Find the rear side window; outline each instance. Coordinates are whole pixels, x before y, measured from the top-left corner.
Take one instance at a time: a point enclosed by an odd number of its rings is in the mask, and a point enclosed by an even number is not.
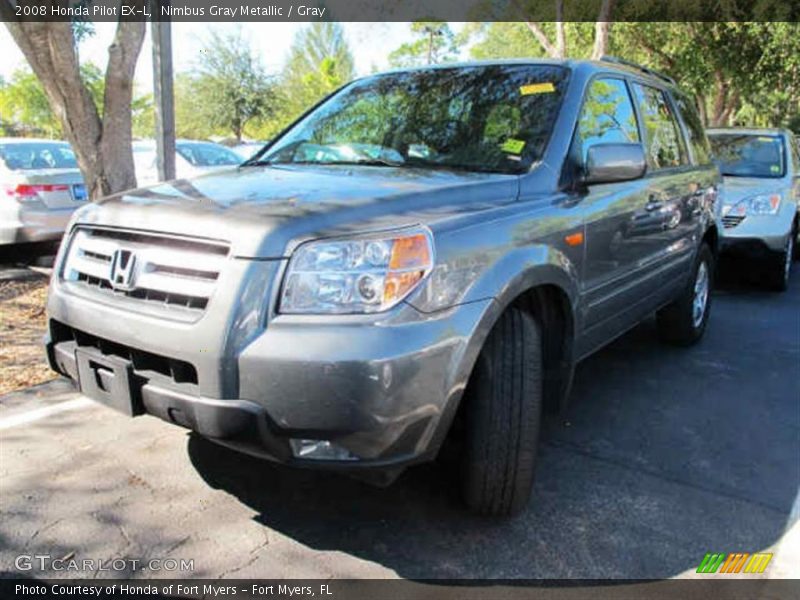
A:
[[[645,145],[648,164],[652,170],[656,170],[672,168],[688,164],[688,158],[677,121],[663,92],[655,88],[635,83],[633,87],[636,100],[645,128]]]
[[[589,148],[597,144],[614,143],[635,143],[640,141],[639,131],[632,102],[625,82],[621,79],[605,78],[594,80],[590,86],[580,115],[574,143],[584,164]]]
[[[687,129],[689,140],[696,162],[703,165],[709,164],[712,162],[710,146],[701,121],[694,106],[688,98],[681,94],[674,94],[675,103],[682,119]]]

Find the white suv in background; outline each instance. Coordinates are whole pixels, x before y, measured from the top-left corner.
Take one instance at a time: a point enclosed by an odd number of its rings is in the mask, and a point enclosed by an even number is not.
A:
[[[724,253],[742,258],[755,258],[761,262],[761,270],[771,288],[781,291],[787,289],[793,259],[797,254],[796,246],[800,222],[798,207],[800,200],[800,153],[792,131],[779,129],[727,128],[707,130],[708,136],[724,179],[722,217],[722,249]]]

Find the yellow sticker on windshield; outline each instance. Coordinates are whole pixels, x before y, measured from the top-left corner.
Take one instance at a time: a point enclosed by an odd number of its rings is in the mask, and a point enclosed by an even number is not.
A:
[[[521,154],[525,146],[525,141],[517,139],[509,138],[502,144],[501,149],[505,152],[512,154]]]
[[[771,165],[770,170],[773,173],[780,173],[781,169],[782,168],[778,165]]]
[[[528,95],[546,93],[550,93],[555,92],[555,88],[552,82],[545,82],[543,83],[529,84],[520,87],[520,94],[524,96],[524,95]]]

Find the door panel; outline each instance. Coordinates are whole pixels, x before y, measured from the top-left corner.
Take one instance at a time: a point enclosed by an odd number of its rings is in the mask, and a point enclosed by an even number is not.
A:
[[[649,183],[643,179],[638,181],[591,185],[582,203],[586,216],[586,257],[583,282],[583,321],[585,330],[602,327],[604,323],[610,324],[609,337],[628,324],[622,322],[630,312],[626,309],[641,295],[640,282],[642,265],[658,250],[651,232],[660,231],[662,218],[650,197]],[[628,86],[623,79],[609,77],[593,80],[587,92],[573,143],[573,156],[585,165],[588,149],[595,144],[641,141],[639,126]]]

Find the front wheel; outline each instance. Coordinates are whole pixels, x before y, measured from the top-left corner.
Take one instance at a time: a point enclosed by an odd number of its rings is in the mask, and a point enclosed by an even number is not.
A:
[[[672,344],[683,346],[689,346],[699,341],[703,336],[709,316],[714,273],[714,257],[707,244],[703,244],[698,253],[689,284],[677,299],[657,313],[657,324],[660,337],[665,341]]]
[[[784,291],[788,289],[790,274],[794,252],[795,233],[793,229],[787,236],[783,252],[775,253],[775,255],[766,266],[767,272],[767,282],[770,288],[776,291]]]
[[[542,348],[540,328],[536,320],[527,313],[513,306],[506,310],[492,330],[480,354],[464,398],[466,413],[466,441],[463,459],[463,495],[467,506],[481,514],[498,516],[518,513],[526,506],[531,495],[543,403],[542,380]]]

